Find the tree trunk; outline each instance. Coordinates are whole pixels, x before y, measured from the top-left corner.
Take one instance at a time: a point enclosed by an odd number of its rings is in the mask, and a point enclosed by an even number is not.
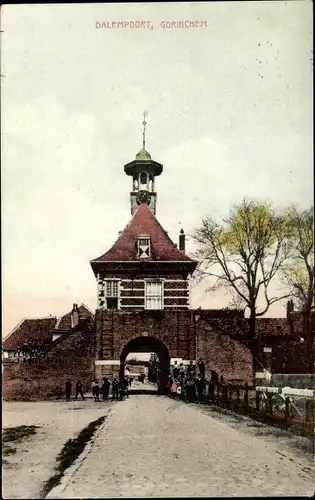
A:
[[[249,323],[249,329],[250,347],[253,358],[253,382],[255,385],[255,376],[257,369],[258,344],[257,342],[256,333],[256,312],[255,308],[251,308],[250,312]]]
[[[314,321],[314,314],[313,316],[309,310],[304,313],[304,330],[306,349],[307,360],[308,372],[312,375],[314,372],[314,326],[315,328]]]

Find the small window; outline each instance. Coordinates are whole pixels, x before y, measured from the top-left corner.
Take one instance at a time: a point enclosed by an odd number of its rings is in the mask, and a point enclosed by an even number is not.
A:
[[[118,281],[114,281],[106,281],[106,297],[118,297]]]
[[[140,236],[142,237],[138,237],[137,244],[137,256],[140,258],[150,258],[151,256],[150,237],[146,236]]]
[[[106,280],[105,283],[105,297],[101,299],[101,303],[100,301],[101,306],[105,306],[105,299],[106,301],[106,308],[109,309],[118,309],[119,288],[118,284],[118,280]]]

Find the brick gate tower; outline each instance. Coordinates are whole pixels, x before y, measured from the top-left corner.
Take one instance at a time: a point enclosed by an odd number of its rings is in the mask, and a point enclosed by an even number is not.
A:
[[[132,218],[113,245],[107,252],[90,262],[97,282],[96,341],[96,366],[101,368],[95,371],[97,376],[109,375],[117,370],[121,363],[122,352],[128,353],[127,343],[133,340],[132,351],[151,349],[159,355],[168,351],[168,357],[176,357],[181,354],[186,358],[191,355],[194,344],[194,339],[182,338],[181,347],[183,352],[179,353],[178,348],[174,348],[170,332],[165,340],[165,328],[161,332],[161,321],[167,317],[167,331],[174,320],[178,323],[178,312],[189,311],[189,279],[198,264],[185,254],[185,235],[183,229],[179,234],[179,246],[173,242],[156,218],[157,194],[155,188],[155,177],[162,173],[163,165],[153,160],[145,147],[145,131],[146,123],[144,118],[143,127],[143,147],[134,160],[124,166],[125,173],[132,178],[132,189],[130,196]],[[156,321],[160,322],[159,329]]]

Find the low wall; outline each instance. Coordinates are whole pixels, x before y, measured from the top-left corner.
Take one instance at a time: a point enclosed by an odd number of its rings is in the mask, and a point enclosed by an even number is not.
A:
[[[94,334],[90,331],[84,332],[74,332],[66,338],[59,341],[46,353],[44,357],[29,361],[14,363],[4,363],[2,377],[2,396],[4,400],[30,401],[50,399],[63,396],[65,392],[65,384],[67,379],[71,380],[74,392],[76,381],[81,380],[85,392],[90,390],[91,384],[94,377]]]

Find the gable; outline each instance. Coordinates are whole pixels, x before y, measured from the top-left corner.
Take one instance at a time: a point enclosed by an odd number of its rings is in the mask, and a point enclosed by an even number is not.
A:
[[[137,261],[137,238],[141,235],[146,235],[150,236],[151,255],[150,260],[157,261],[170,261],[194,262],[198,263],[191,259],[183,252],[177,248],[146,204],[141,203],[131,220],[109,251],[97,258],[92,260],[91,263],[103,261],[105,262],[112,261]]]
[[[69,311],[69,312],[60,317],[57,322],[55,328],[57,330],[67,331],[71,329],[72,325],[71,316],[71,311]],[[89,317],[93,317],[93,313],[83,304],[82,304],[78,307],[80,318],[83,320]]]
[[[24,343],[37,343],[40,345],[50,340],[51,338],[51,330],[55,327],[56,321],[56,317],[51,317],[47,318],[25,319],[7,336],[2,345],[3,350],[13,351],[23,346]]]

